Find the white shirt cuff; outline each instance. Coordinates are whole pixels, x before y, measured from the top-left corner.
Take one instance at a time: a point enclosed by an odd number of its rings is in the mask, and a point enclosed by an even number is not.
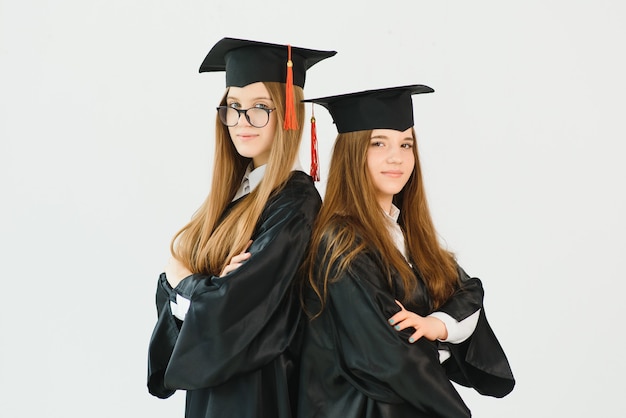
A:
[[[190,300],[185,298],[178,294],[176,296],[176,302],[170,301],[170,307],[173,315],[177,318],[183,321],[190,306]]]
[[[443,312],[434,312],[428,316],[430,316],[441,320],[445,325],[447,329],[448,337],[444,340],[439,341],[457,344],[466,340],[471,336],[475,329],[479,318],[480,309],[462,321],[457,321],[449,315]]]
[[[439,356],[439,360],[440,364],[444,362],[446,360],[451,357],[451,354],[449,350],[445,349],[439,349],[438,352]]]

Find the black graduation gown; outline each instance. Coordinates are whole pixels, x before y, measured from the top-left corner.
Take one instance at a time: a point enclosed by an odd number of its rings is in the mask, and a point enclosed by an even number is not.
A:
[[[151,394],[161,398],[169,398],[178,388],[187,390],[186,417],[285,418],[295,417],[295,402],[297,394],[297,363],[299,352],[296,337],[301,316],[299,297],[292,291],[294,278],[307,249],[313,224],[321,204],[321,199],[310,177],[299,171],[295,171],[282,190],[268,202],[252,237],[251,258],[238,269],[223,277],[195,274],[185,279],[173,290],[169,285],[163,273],[159,279],[156,296],[158,319],[149,344],[148,387]],[[170,301],[175,301],[177,292],[192,301],[183,323],[171,314]]]
[[[377,254],[365,252],[359,255],[347,271],[328,287],[327,305],[321,315],[307,324],[304,335],[301,367],[298,418],[329,417],[357,418],[448,417],[470,417],[471,413],[451,383],[444,367],[438,361],[438,343],[422,338],[412,344],[407,341],[414,329],[397,332],[386,321],[400,309],[394,301],[399,298],[400,280],[394,277],[394,290],[388,285]],[[488,382],[481,392],[487,392],[494,385],[490,373],[495,370],[496,380],[508,375],[509,386],[502,391],[511,391],[513,380],[506,358],[493,334],[485,338],[486,317],[481,313],[478,325],[472,337],[463,343],[464,349],[451,349],[455,367],[450,367],[456,379],[467,385]],[[462,284],[444,306],[439,309],[459,321],[466,318],[482,307],[483,291],[480,280],[467,277],[460,269]],[[433,310],[422,282],[405,308],[425,316]],[[315,310],[316,296],[309,292],[305,300]],[[472,362],[478,348],[486,352],[479,358],[487,363]],[[320,248],[317,255],[320,261],[326,248]]]

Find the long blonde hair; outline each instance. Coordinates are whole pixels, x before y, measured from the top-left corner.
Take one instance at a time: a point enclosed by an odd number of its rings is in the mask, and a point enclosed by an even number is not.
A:
[[[367,170],[367,153],[372,130],[339,134],[334,145],[323,204],[314,228],[310,250],[304,269],[309,284],[321,301],[321,312],[326,302],[328,284],[337,279],[350,265],[359,253],[371,249],[380,254],[383,269],[390,285],[393,271],[400,275],[404,289],[403,302],[407,299],[417,285],[417,278],[403,256],[396,248],[389,233],[380,233],[387,230],[382,210],[377,202],[373,185]],[[440,246],[427,203],[416,144],[413,148],[415,159],[415,167],[406,185],[394,198],[394,203],[400,210],[399,223],[405,233],[407,250],[411,261],[415,263],[427,287],[435,309],[442,305],[452,294],[458,275],[453,255]],[[327,251],[320,256],[318,252],[322,245]],[[416,139],[414,129],[411,136]]]
[[[238,154],[229,135],[228,128],[222,124],[216,115],[215,163],[213,170],[211,190],[205,201],[192,217],[191,221],[175,234],[170,245],[172,255],[184,264],[191,272],[218,275],[233,256],[241,252],[250,239],[268,199],[283,187],[290,175],[299,151],[304,120],[303,90],[298,86],[294,86],[294,99],[299,129],[286,131],[282,127],[285,114],[285,84],[276,82],[263,82],[275,105],[277,118],[276,131],[265,174],[259,185],[224,217],[224,212],[239,187],[250,160]],[[226,105],[227,91],[221,101],[220,105]]]

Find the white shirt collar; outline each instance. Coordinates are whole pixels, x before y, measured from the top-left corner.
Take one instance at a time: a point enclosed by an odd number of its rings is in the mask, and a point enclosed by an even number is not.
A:
[[[396,206],[392,204],[391,209],[388,215],[385,211],[385,215],[387,222],[387,228],[390,235],[397,249],[408,259],[408,255],[406,251],[406,245],[404,235],[402,230],[400,226],[397,222],[400,214],[400,210]]]
[[[247,177],[249,182],[250,192],[252,192],[258,185],[263,178],[267,167],[266,164],[258,167],[248,172],[251,168],[251,164],[248,168],[247,173],[248,173]]]
[[[240,186],[233,199],[234,201],[248,194],[254,190],[258,185],[263,178],[267,168],[267,164],[265,164],[253,169],[252,161],[250,162],[243,177],[242,182]],[[296,161],[291,171],[303,171],[300,163],[298,158]]]
[[[390,213],[388,214],[385,212],[386,217],[394,221],[394,223],[397,223],[400,213],[400,210],[393,204],[392,203]]]

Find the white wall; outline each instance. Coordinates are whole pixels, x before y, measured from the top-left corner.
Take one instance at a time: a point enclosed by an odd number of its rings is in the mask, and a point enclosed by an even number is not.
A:
[[[197,74],[198,66],[214,42],[227,36],[339,51],[336,57],[316,65],[309,73],[305,93],[310,97],[415,83],[431,85],[437,93],[414,97],[417,130],[430,200],[438,229],[468,272],[484,280],[488,316],[508,355],[518,382],[515,391],[504,399],[485,398],[461,387],[460,391],[476,417],[623,417],[620,379],[625,373],[621,257],[626,249],[624,144],[626,7],[622,1],[459,1],[313,2],[245,1],[0,0],[0,234],[3,293],[0,320],[0,417],[183,417],[184,394],[163,401],[149,396],[145,387],[147,345],[156,316],[153,301],[156,278],[167,260],[169,239],[206,196],[211,170],[214,109],[224,89],[223,74]],[[336,132],[325,110],[317,108],[322,174],[327,170],[331,145]],[[308,166],[308,133],[303,144],[302,163]]]

